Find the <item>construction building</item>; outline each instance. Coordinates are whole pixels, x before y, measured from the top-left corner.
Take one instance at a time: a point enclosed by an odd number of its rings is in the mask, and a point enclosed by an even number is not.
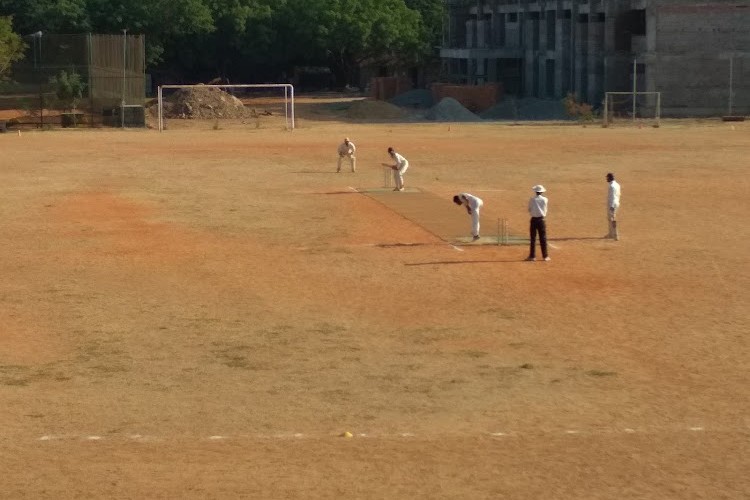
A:
[[[440,50],[444,79],[458,83],[475,84],[501,82],[507,95],[560,99],[573,92],[582,101],[599,107],[606,92],[661,92],[661,111],[663,116],[695,116],[750,115],[750,0],[445,0],[447,9],[443,46]]]

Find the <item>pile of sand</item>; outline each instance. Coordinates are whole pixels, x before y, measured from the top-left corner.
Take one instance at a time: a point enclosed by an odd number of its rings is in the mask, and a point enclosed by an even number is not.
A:
[[[431,91],[422,89],[415,89],[400,94],[396,96],[388,101],[392,104],[402,107],[421,109],[427,109],[433,106],[434,102]]]
[[[192,87],[194,88],[179,89],[173,94],[165,99],[163,112],[166,118],[198,119],[233,118],[243,118],[251,115],[251,110],[247,110],[241,101],[232,95],[218,88],[208,87]]]
[[[384,101],[370,100],[359,100],[352,103],[346,111],[346,116],[353,119],[380,120],[401,119],[406,117],[405,112],[399,107]]]
[[[477,122],[482,121],[482,118],[470,111],[455,99],[450,97],[445,97],[437,104],[425,113],[425,119],[444,122]]]

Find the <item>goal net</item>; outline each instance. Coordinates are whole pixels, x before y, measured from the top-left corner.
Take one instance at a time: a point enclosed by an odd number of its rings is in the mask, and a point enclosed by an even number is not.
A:
[[[159,85],[155,111],[152,106],[150,115],[157,119],[157,130],[188,128],[211,128],[215,129],[232,128],[279,128],[290,130],[295,129],[294,87],[290,84],[239,84],[237,85]]]
[[[604,127],[615,125],[640,125],[645,124],[656,127],[660,126],[661,110],[661,92],[606,92],[602,115]]]

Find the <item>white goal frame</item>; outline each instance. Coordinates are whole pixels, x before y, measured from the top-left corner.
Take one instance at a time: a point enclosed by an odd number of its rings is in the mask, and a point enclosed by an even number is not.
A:
[[[158,87],[158,129],[161,133],[164,129],[163,102],[163,89],[211,88],[229,89],[252,88],[265,89],[278,88],[284,88],[285,117],[287,130],[294,130],[295,126],[295,113],[294,86],[290,84],[239,84],[231,85],[163,85]]]
[[[628,96],[632,98],[632,121],[636,122],[638,113],[637,100],[637,96],[654,96],[656,97],[654,118],[656,127],[660,126],[661,112],[661,92],[632,92],[606,92],[602,113],[603,123],[603,127],[608,127],[612,122],[614,114],[612,106],[615,96]]]

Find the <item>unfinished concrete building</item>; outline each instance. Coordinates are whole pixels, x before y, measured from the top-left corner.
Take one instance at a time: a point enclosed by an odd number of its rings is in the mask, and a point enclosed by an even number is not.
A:
[[[581,100],[598,106],[603,100],[605,92],[661,92],[662,116],[689,116],[750,115],[750,1],[739,0],[446,0],[447,16],[441,53],[444,77],[449,81],[472,84],[501,82],[507,95],[560,99],[573,92]]]

